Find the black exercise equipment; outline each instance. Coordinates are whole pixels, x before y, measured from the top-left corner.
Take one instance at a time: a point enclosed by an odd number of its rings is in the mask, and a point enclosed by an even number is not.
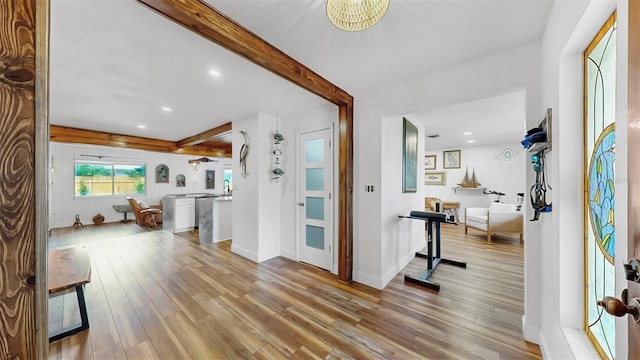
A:
[[[483,194],[496,195],[497,197],[497,199],[493,202],[502,202],[501,199],[502,196],[505,196],[505,193],[499,192],[492,190],[485,189],[484,191],[483,189]]]
[[[411,211],[409,216],[398,216],[402,218],[425,221],[425,230],[427,234],[425,239],[427,243],[426,254],[422,252],[416,252],[415,256],[427,259],[427,269],[419,276],[414,276],[405,274],[405,281],[406,281],[438,291],[440,290],[440,284],[434,282],[429,280],[437,268],[440,263],[443,263],[460,267],[466,268],[466,263],[453,260],[447,259],[441,257],[441,237],[440,230],[442,222],[452,223],[447,220],[446,214],[437,212]],[[436,244],[435,257],[433,253],[433,226],[435,223],[435,240]]]

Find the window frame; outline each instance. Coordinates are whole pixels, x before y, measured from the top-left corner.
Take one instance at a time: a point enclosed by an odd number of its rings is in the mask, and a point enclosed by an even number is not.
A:
[[[132,195],[147,195],[147,162],[110,161],[88,160],[75,159],[73,169],[73,195],[74,199],[102,198],[115,197],[126,197]],[[77,180],[76,169],[78,164],[111,166],[111,194],[90,194],[82,195],[76,192],[76,178]],[[144,191],[142,193],[135,191],[136,192],[120,193],[115,193],[116,175],[115,168],[118,166],[125,166],[144,167]]]
[[[595,280],[596,276],[592,272],[597,271],[596,259],[601,261],[602,274],[613,267],[613,273],[615,274],[615,265],[611,257],[611,267],[605,264],[599,256],[595,258],[592,265],[589,254],[596,251],[600,244],[590,238],[592,231],[592,225],[590,221],[590,212],[589,173],[594,149],[590,148],[589,137],[589,128],[592,124],[589,117],[588,111],[591,106],[588,89],[588,72],[587,65],[589,61],[589,56],[592,52],[596,48],[611,29],[617,30],[617,13],[613,12],[587,47],[583,53],[584,81],[583,87],[584,97],[584,110],[583,129],[584,153],[583,157],[584,165],[583,172],[584,199],[583,197],[584,239],[583,269],[584,275],[583,330],[602,359],[615,358],[615,325],[609,330],[614,332],[608,334],[613,342],[613,347],[607,346],[607,350],[592,330],[591,326],[601,325],[603,320],[600,316],[610,316],[599,309],[600,314],[591,325],[589,307],[596,306],[588,300],[591,292],[597,293],[596,286],[604,284],[611,286],[612,282],[615,289],[615,275],[608,282]],[[595,148],[607,128],[613,125],[613,130],[615,135],[615,120],[609,124],[603,123],[601,133],[596,132],[590,135],[599,135],[594,138],[592,147]],[[613,295],[603,290],[601,294],[595,294],[596,300],[603,296]],[[606,343],[609,337],[605,334],[603,339]],[[614,318],[608,318],[609,322]]]

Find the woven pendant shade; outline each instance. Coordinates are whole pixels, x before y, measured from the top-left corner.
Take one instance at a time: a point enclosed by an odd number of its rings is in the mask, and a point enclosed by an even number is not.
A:
[[[360,31],[368,28],[376,23],[383,17],[387,10],[389,4],[389,0],[327,0],[326,8],[328,17],[335,26],[343,30],[350,31]]]

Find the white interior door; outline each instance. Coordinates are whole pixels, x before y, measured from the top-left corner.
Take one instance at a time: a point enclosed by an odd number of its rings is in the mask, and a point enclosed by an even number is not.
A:
[[[331,141],[332,137],[332,131],[330,128],[316,131],[301,133],[298,140],[299,184],[298,200],[299,210],[299,225],[300,233],[299,238],[300,260],[324,269],[331,270],[333,266],[333,231],[332,227],[333,221],[333,158]]]

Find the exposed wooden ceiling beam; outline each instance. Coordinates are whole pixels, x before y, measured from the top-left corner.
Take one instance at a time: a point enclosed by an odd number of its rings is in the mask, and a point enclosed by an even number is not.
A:
[[[251,32],[200,0],[137,0],[177,23],[241,56],[273,73],[282,77],[338,106],[339,110],[338,124],[340,144],[339,151],[339,167],[338,262],[338,278],[343,281],[352,280],[353,262],[353,109],[354,98],[349,94]]]
[[[232,127],[232,123],[230,122],[219,126],[205,131],[198,134],[184,139],[177,142],[176,145],[181,148],[182,147],[196,145],[207,141],[222,133],[226,132],[231,131]]]
[[[218,142],[204,142],[198,145],[192,146],[179,147],[176,142],[140,137],[111,133],[88,130],[54,125],[50,125],[50,140],[56,142],[75,143],[115,147],[160,152],[221,157],[232,157],[231,145]]]
[[[166,152],[174,152],[177,148],[175,142],[111,133],[69,127],[52,125],[50,127],[50,137],[51,141],[72,143],[78,143],[99,145],[123,148],[129,148],[153,151]]]
[[[311,92],[337,105],[353,101],[353,97],[346,92],[266,41],[202,1],[196,0],[138,0],[165,16],[229,50]]]

